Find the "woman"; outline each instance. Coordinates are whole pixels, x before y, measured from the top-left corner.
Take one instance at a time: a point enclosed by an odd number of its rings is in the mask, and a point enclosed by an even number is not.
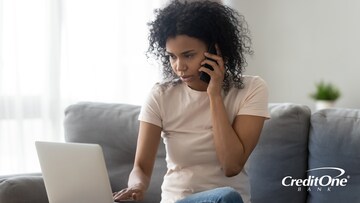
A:
[[[159,143],[162,136],[166,148],[167,171],[162,186],[162,203],[209,202],[250,202],[249,181],[244,166],[248,158],[258,141],[265,119],[269,117],[267,105],[268,91],[265,83],[260,77],[242,75],[245,64],[245,54],[251,54],[250,41],[245,21],[235,10],[215,2],[207,1],[182,1],[174,0],[164,8],[157,10],[155,20],[149,24],[150,28],[150,45],[148,53],[153,55],[162,62],[164,81],[155,85],[141,110],[139,118],[140,122],[138,141],[134,167],[129,177],[128,187],[114,194],[114,201],[130,199],[141,200],[149,184]],[[211,53],[207,51],[215,45],[216,53]],[[204,73],[209,75],[210,81],[203,80]],[[211,69],[205,68],[206,64],[210,65]]]

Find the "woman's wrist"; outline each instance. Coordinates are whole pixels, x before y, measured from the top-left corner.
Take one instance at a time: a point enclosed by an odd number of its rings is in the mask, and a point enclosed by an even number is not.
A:
[[[145,175],[142,170],[138,167],[134,167],[130,175],[128,183],[128,187],[131,188],[137,188],[145,191],[146,190],[147,190],[150,180],[150,178]]]
[[[144,191],[146,191],[146,187],[147,188],[145,184],[143,183],[139,183],[141,182],[133,184],[132,185],[128,185],[128,188],[137,189]]]
[[[220,90],[219,92],[216,92],[208,93],[210,101],[210,103],[215,103],[224,101],[223,100],[222,95]]]

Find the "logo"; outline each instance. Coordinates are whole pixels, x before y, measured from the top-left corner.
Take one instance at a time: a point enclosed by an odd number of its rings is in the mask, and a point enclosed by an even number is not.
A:
[[[294,178],[291,176],[287,176],[282,179],[282,185],[285,187],[297,187],[299,192],[305,187],[307,187],[307,191],[321,191],[325,190],[326,191],[330,191],[334,187],[345,187],[349,180],[350,176],[345,177],[344,174],[345,174],[345,170],[341,168],[333,167],[319,167],[321,168],[316,168],[308,170],[306,171],[309,172],[313,172],[305,179],[298,179]],[[320,174],[320,176],[317,175]],[[328,175],[331,174],[333,175]]]

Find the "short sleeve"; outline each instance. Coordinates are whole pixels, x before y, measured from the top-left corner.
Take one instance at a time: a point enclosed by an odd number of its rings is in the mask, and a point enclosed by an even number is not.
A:
[[[266,117],[266,118],[270,118],[270,116],[268,108],[268,87],[266,83],[262,78],[258,77],[253,77],[251,82],[248,84],[249,86],[246,96],[237,114],[238,115],[252,115]]]
[[[153,124],[162,128],[162,121],[160,103],[160,89],[158,84],[156,84],[152,89],[149,94],[146,100],[142,106],[141,109],[138,119],[140,120],[138,121],[142,121]]]

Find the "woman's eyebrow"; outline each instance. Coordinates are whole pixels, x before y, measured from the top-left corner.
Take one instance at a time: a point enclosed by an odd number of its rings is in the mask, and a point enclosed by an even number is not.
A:
[[[195,51],[196,50],[189,50],[182,52],[183,55],[185,55]]]
[[[196,51],[192,49],[190,50],[188,50],[181,53],[183,55],[187,54],[191,52]],[[166,51],[167,54],[172,55],[174,54],[168,51]]]

